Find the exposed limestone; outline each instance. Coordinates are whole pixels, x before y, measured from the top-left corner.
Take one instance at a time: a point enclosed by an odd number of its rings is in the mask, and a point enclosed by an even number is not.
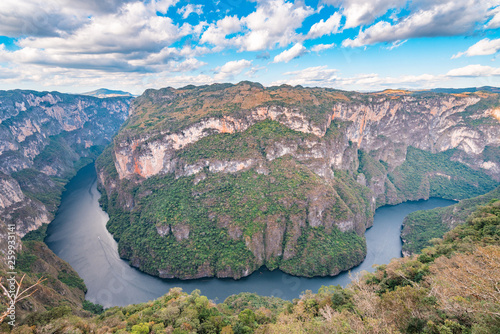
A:
[[[188,225],[179,223],[172,226],[171,225],[171,230],[177,241],[179,242],[183,240],[188,239],[189,237],[190,230]]]
[[[55,197],[57,192],[62,190],[62,186],[54,183],[50,176],[64,179],[74,174],[74,163],[81,158],[95,156],[95,148],[107,145],[118,128],[127,117],[130,99],[105,99],[57,93],[42,93],[30,91],[15,90],[0,92],[0,121],[4,124],[0,132],[0,176],[0,195],[0,214],[6,223],[16,223],[19,236],[23,236],[28,232],[50,222],[56,209],[54,200],[42,203],[32,194],[48,193]],[[31,169],[23,184],[18,184],[15,172],[19,172],[30,167]],[[29,196],[25,196],[23,192],[29,191]],[[110,112],[99,112],[106,109]]]
[[[0,179],[0,210],[5,209],[19,202],[23,201],[25,197],[20,188],[18,183],[13,179]]]
[[[232,133],[244,131],[257,122],[268,119],[275,120],[297,131],[314,134],[319,137],[323,136],[325,131],[312,125],[305,116],[288,108],[272,106],[272,107],[261,107],[251,111],[249,115],[243,119],[238,119],[228,116],[221,118],[210,118],[189,126],[178,133],[169,134],[158,140],[150,141],[148,137],[135,140],[131,143],[121,141],[115,151],[115,163],[120,179],[131,178],[134,174],[146,178],[162,173],[173,173],[175,168],[174,158],[175,152],[209,135],[216,133]],[[287,153],[282,151],[282,155]]]
[[[452,181],[452,175],[436,172],[420,175],[414,191],[407,194],[402,189],[398,166],[405,163],[409,146],[433,153],[454,149],[452,159],[500,179],[500,162],[483,156],[485,147],[500,147],[500,126],[497,109],[475,110],[481,96],[473,94],[461,97],[448,94],[389,96],[382,94],[341,94],[334,100],[318,102],[324,89],[285,88],[279,94],[271,89],[249,87],[252,92],[244,90],[242,85],[219,89],[221,101],[216,101],[211,95],[216,89],[200,88],[201,97],[188,95],[191,88],[184,91],[169,88],[144,94],[144,105],[132,111],[132,117],[141,120],[118,135],[114,145],[113,160],[118,176],[113,180],[119,189],[122,184],[149,185],[146,179],[154,177],[181,182],[183,177],[190,177],[196,188],[182,198],[189,202],[201,198],[207,211],[199,214],[225,232],[219,234],[244,250],[246,270],[234,269],[217,263],[217,256],[213,257],[210,265],[200,262],[186,274],[182,273],[182,278],[210,276],[225,277],[241,277],[249,274],[258,266],[267,265],[280,267],[279,261],[293,260],[298,255],[305,264],[309,255],[304,253],[304,246],[323,233],[328,236],[341,232],[362,235],[371,224],[374,210],[381,205],[427,198],[431,192],[431,182],[436,178]],[[243,175],[250,181],[263,179],[270,184],[275,184],[274,164],[293,161],[283,167],[283,174],[304,172],[308,178],[299,199],[293,194],[279,201],[288,214],[266,212],[268,205],[252,207],[248,200],[258,198],[258,191],[252,190],[252,198],[240,184],[232,189],[231,178]],[[159,234],[180,242],[194,245],[200,232],[188,216],[183,222],[156,228]],[[222,214],[216,208],[225,205],[233,206],[241,204],[263,213],[251,221]],[[253,136],[254,131],[269,131],[253,125],[266,120],[276,121],[285,135],[259,140],[241,133],[246,131]],[[219,205],[216,198],[203,196],[213,190],[223,194],[226,188],[218,189],[216,183],[218,173],[234,174],[219,177],[239,196]],[[135,205],[134,200],[120,193],[116,198],[121,208],[129,212]],[[320,275],[333,275],[346,268],[325,263],[316,263],[324,266]],[[160,115],[173,124],[162,123],[158,127],[149,117],[150,113]],[[350,260],[361,261],[365,253],[361,244]],[[160,268],[160,277],[176,276],[173,268]],[[267,104],[259,105],[251,99],[253,90],[268,96],[257,95]],[[232,145],[241,137],[245,154],[239,154]],[[360,165],[362,154],[369,156],[372,169]],[[219,141],[225,145],[223,153],[216,150]],[[237,134],[233,136],[216,136],[213,142],[209,137],[217,134]],[[230,95],[228,91],[240,89],[240,94]],[[322,102],[329,108],[315,108]],[[238,103],[249,108],[233,107]],[[310,179],[314,187],[306,188]],[[219,110],[215,106],[229,106]],[[272,102],[271,96],[281,103]],[[297,131],[289,135],[289,129]],[[130,250],[131,258],[136,250]],[[188,96],[184,101],[182,93]],[[230,156],[226,152],[236,152]]]
[[[156,228],[157,232],[160,236],[164,236],[169,235],[170,231],[171,230],[170,225],[156,225]]]

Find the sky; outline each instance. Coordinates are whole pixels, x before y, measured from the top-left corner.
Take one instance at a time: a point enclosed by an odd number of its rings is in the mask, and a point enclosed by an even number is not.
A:
[[[376,91],[386,89],[425,89],[439,87],[465,87],[500,86],[500,0],[262,0],[179,1],[175,0],[0,0],[0,90],[26,89],[80,93],[100,88],[118,89],[138,94],[149,88],[176,87],[227,82],[236,83],[245,80],[259,82],[266,86],[286,84],[363,91]]]

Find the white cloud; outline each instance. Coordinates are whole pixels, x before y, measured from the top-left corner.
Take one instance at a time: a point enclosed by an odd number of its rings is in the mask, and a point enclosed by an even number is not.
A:
[[[330,69],[326,66],[320,66],[316,67],[310,67],[302,70],[296,71],[292,71],[283,73],[284,76],[288,76],[289,78],[275,81],[270,85],[275,85],[288,84],[293,86],[297,85],[314,86],[331,86],[338,78],[335,74],[339,71],[335,69]]]
[[[407,42],[407,40],[401,41],[397,40],[399,41],[394,41],[391,46],[387,47],[388,50],[392,50],[401,46]]]
[[[330,43],[332,44],[320,44],[314,45],[311,49],[311,51],[315,52],[319,52],[325,50],[335,47],[335,43]]]
[[[336,12],[332,15],[325,21],[322,19],[318,22],[311,26],[306,38],[310,39],[314,39],[325,35],[336,34],[339,29],[342,16],[341,14]]]
[[[155,72],[164,70],[171,71],[190,71],[206,64],[197,60],[196,56],[207,53],[208,49],[204,47],[191,47],[175,48],[167,46],[184,36],[195,33],[198,29],[186,23],[180,27],[174,24],[170,18],[156,15],[157,11],[165,10],[177,0],[161,0],[150,2],[146,4],[139,2],[125,4],[115,13],[106,13],[93,17],[83,26],[62,36],[30,37],[20,39],[17,44],[21,49],[13,51],[0,49],[0,59],[15,64],[32,64],[65,68],[86,69],[113,72]]]
[[[274,57],[273,63],[283,62],[287,63],[292,60],[298,57],[299,57],[307,52],[307,49],[300,43],[298,43],[289,49],[282,52]]]
[[[462,0],[450,0],[430,1],[409,2],[409,6],[410,14],[402,18],[394,24],[387,21],[380,21],[366,29],[360,31],[357,37],[353,39],[347,39],[343,41],[342,45],[348,47],[356,47],[385,42],[392,42],[411,38],[445,36],[453,36],[472,32],[476,27],[478,22],[484,22],[491,14],[489,10],[493,1]]]
[[[230,41],[226,39],[227,35],[239,32],[242,28],[242,24],[235,14],[235,16],[227,16],[213,24],[212,22],[202,35],[200,41],[201,44],[208,43],[213,45],[220,46],[227,45],[231,43]]]
[[[468,82],[473,79],[477,85],[488,85],[485,78],[496,76],[500,76],[500,68],[478,65],[470,65],[465,67],[450,70],[445,74],[402,75],[395,77],[381,76],[376,73],[359,74],[351,77],[342,77],[337,69],[331,69],[326,66],[311,67],[296,71],[282,73],[283,79],[272,82],[272,85],[288,84],[293,86],[298,85],[317,87],[326,87],[342,89],[369,90],[379,90],[387,88],[425,89],[444,85],[449,86],[456,84],[461,77],[468,78]]]
[[[338,75],[338,70],[334,69],[330,69],[326,66],[321,66],[317,67],[310,67],[299,71],[287,72],[283,73],[284,76],[288,76],[289,78],[273,82],[273,85],[285,84],[296,85],[324,87],[330,87],[342,89],[361,88],[371,90],[382,89],[386,87],[394,87],[398,85],[403,85],[407,87],[427,87],[432,86],[440,80],[445,79],[445,76],[440,76],[425,74],[417,76],[413,75],[409,75],[397,77],[380,77],[380,75],[375,73],[371,74],[360,74],[353,77],[342,77]]]
[[[222,66],[216,68],[214,77],[215,81],[219,82],[230,79],[237,75],[241,73],[244,69],[252,66],[252,61],[246,60],[247,59],[243,59],[236,61],[230,61],[226,63]]]
[[[470,65],[464,67],[451,70],[447,73],[447,76],[454,77],[483,77],[496,76],[500,76],[500,68],[497,68],[476,64]]]
[[[34,36],[38,37],[59,36],[63,36],[80,28],[89,23],[89,18],[103,15],[116,13],[125,5],[138,0],[31,0],[2,0],[0,3],[0,35],[12,37]],[[175,4],[179,0],[153,0],[146,6],[165,14],[169,7]]]
[[[75,31],[72,35],[60,37],[28,38],[19,41],[19,46],[49,50],[54,53],[66,53],[70,54],[79,53],[95,54],[112,53],[128,53],[140,51],[152,52],[161,50],[165,44],[170,44],[189,33],[188,25],[183,29],[176,26],[170,18],[156,15],[156,7],[137,2],[124,5],[119,12],[100,16],[91,19],[88,24]]]
[[[293,2],[289,2],[282,0],[268,0],[264,1],[258,1],[256,10],[247,16],[239,19],[243,27],[242,34],[231,38],[228,43],[233,46],[239,47],[239,51],[259,51],[273,48],[277,46],[284,47],[301,39],[300,35],[296,33],[296,29],[300,28],[305,18],[313,14],[314,10],[310,7],[306,6],[301,1]]]
[[[187,5],[182,7],[177,10],[177,13],[182,15],[183,17],[183,19],[187,19],[190,14],[192,13],[196,13],[197,15],[201,15],[203,12],[203,5],[198,4],[198,5],[189,4]]]
[[[200,43],[208,43],[217,47],[215,50],[220,50],[224,47],[236,47],[241,51],[258,51],[280,47],[285,47],[304,38],[295,31],[300,28],[305,18],[314,13],[314,10],[310,7],[306,6],[301,2],[290,2],[283,0],[266,0],[264,1],[257,1],[257,7],[255,11],[244,17],[228,16],[210,25],[201,36]],[[229,38],[227,36],[235,33],[236,35]]]
[[[489,55],[497,53],[500,49],[500,38],[491,40],[487,38],[485,38],[476,43],[470,47],[464,52],[460,52],[452,56],[452,59],[460,57],[464,55],[469,56],[474,56]]]
[[[406,4],[407,0],[372,0],[368,1],[364,0],[325,0],[325,2],[332,5],[343,9],[343,14],[346,18],[344,29],[352,28],[364,25],[370,24],[375,21],[375,19],[386,13],[390,8],[401,8]]]
[[[491,20],[487,23],[486,28],[489,29],[495,29],[500,28],[500,6],[498,6],[490,10],[489,15],[492,16]]]

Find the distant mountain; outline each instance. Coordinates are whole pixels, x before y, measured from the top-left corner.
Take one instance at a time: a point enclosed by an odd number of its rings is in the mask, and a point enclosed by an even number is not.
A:
[[[478,87],[460,88],[454,89],[456,88],[441,88],[431,89],[430,91],[437,93],[459,93],[472,92],[485,91],[493,93],[500,93],[500,88],[496,87],[486,86],[481,86],[483,87]]]
[[[131,94],[131,93],[119,90],[111,90],[103,88],[89,92],[80,94],[83,95],[91,96],[99,98],[122,97],[131,97],[135,96]]]

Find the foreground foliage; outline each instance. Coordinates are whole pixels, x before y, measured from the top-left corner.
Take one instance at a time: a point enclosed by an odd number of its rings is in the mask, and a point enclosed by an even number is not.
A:
[[[500,198],[500,187],[497,188],[483,195],[463,200],[456,204],[451,206],[429,210],[418,211],[411,213],[405,218],[401,235],[404,241],[403,252],[411,254],[421,252],[423,248],[431,245],[431,240],[435,238],[441,238],[447,232],[456,226],[465,223],[468,217],[476,210],[478,206],[488,204],[491,200]]]
[[[424,249],[420,255],[393,260],[390,264],[379,266],[375,273],[366,273],[356,279],[345,289],[337,286],[323,287],[316,293],[306,291],[300,298],[290,302],[275,298],[245,293],[229,297],[224,303],[215,304],[197,292],[187,294],[176,288],[157,300],[141,304],[108,309],[100,315],[84,318],[70,314],[71,310],[56,309],[39,315],[38,321],[14,328],[13,333],[201,333],[415,333],[497,333],[500,326],[500,293],[497,288],[500,283],[500,201],[493,201],[481,207],[468,218],[467,223],[445,234],[444,239],[435,239],[432,247]]]

